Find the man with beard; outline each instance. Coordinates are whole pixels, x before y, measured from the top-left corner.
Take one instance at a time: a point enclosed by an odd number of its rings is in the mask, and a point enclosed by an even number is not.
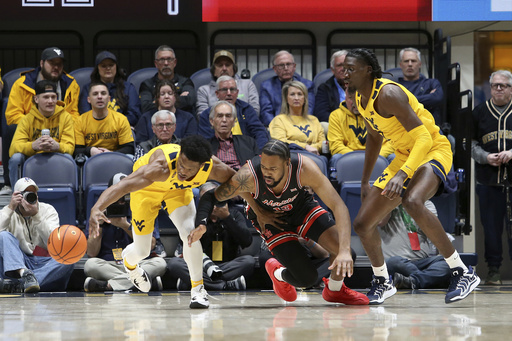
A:
[[[63,71],[64,59],[64,55],[63,51],[56,47],[51,47],[44,50],[41,56],[40,65],[35,69],[28,71],[22,73],[20,78],[14,83],[11,89],[5,114],[8,127],[2,139],[2,156],[4,171],[4,182],[5,186],[0,191],[0,195],[10,195],[12,192],[8,175],[8,153],[14,133],[19,122],[23,117],[29,113],[32,106],[36,83],[42,80],[48,80],[57,83],[57,100],[64,102],[64,109],[76,119],[79,115],[78,110],[79,86],[73,77]]]
[[[265,267],[273,283],[274,290],[279,297],[286,301],[291,302],[297,299],[296,287],[312,287],[317,279],[317,270],[299,241],[299,237],[316,242],[330,253],[330,279],[324,279],[325,285],[322,295],[325,301],[350,305],[367,305],[369,301],[365,295],[349,289],[343,283],[344,277],[353,275],[353,263],[350,246],[351,227],[349,214],[347,208],[328,180],[312,160],[300,154],[291,155],[288,144],[278,140],[271,140],[263,147],[261,155],[250,160],[228,181],[216,189],[206,193],[201,197],[196,218],[196,228],[191,234],[190,239],[194,241],[199,239],[206,230],[206,222],[214,204],[241,195],[248,203],[248,216],[274,256],[266,262]],[[305,187],[310,187],[333,212],[335,220],[313,198]]]

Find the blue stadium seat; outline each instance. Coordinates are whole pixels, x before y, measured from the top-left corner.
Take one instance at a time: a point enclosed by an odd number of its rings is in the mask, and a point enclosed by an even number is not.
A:
[[[57,153],[40,153],[28,158],[23,165],[22,176],[32,178],[39,187],[38,193],[39,201],[50,204],[59,212],[60,224],[66,224],[77,225],[76,216],[76,202],[78,190],[78,172],[76,164],[72,158],[63,154]]]
[[[348,207],[352,223],[355,218],[361,205],[361,201],[360,197],[361,193],[361,177],[364,164],[365,155],[365,151],[355,151],[343,155],[338,161],[336,165],[337,174],[337,178],[341,186],[340,195],[343,200]],[[379,155],[377,161],[370,177],[371,182],[375,181],[389,164],[386,158]],[[354,230],[351,234],[355,235]]]
[[[12,87],[15,81],[20,77],[20,73],[26,71],[31,70],[34,68],[26,67],[22,67],[24,68],[19,68],[6,73],[2,78],[4,85],[2,92],[2,106],[1,110],[2,120],[2,133],[5,126],[7,126],[5,118],[5,112],[7,105],[9,95]]]
[[[383,78],[386,78],[391,80],[397,82],[399,77],[403,77],[403,73],[400,67],[396,67],[398,68],[394,68],[386,70],[383,73]],[[392,74],[386,74],[386,72]]]
[[[103,191],[108,187],[108,183],[114,174],[121,172],[127,174],[132,173],[133,165],[133,159],[130,157],[124,154],[116,152],[108,152],[95,155],[88,159],[83,166],[83,172],[82,187],[86,211],[86,224],[89,218],[90,211]]]
[[[132,73],[128,76],[127,81],[133,84],[138,93],[140,88],[141,83],[150,78],[154,76],[157,72],[157,68],[155,67],[147,67],[149,68],[145,68],[137,70]]]
[[[314,153],[305,152],[291,151],[291,154],[301,154],[313,160],[317,165],[320,169],[323,174],[327,177],[328,175],[327,160],[323,157],[313,154]]]
[[[259,94],[261,95],[261,89],[260,91],[261,83],[263,82],[268,79],[269,79],[276,75],[275,70],[274,72],[273,68],[270,68],[257,72],[252,78],[252,80],[256,87]]]
[[[329,78],[333,76],[333,74],[330,68],[329,68],[322,71],[315,76],[313,80],[315,88],[315,95],[317,91],[319,86],[323,83],[327,81]]]
[[[212,74],[211,76],[210,68],[205,68],[200,70],[199,70],[192,74],[190,78],[194,84],[195,90],[197,91],[201,86],[209,84],[212,79]]]
[[[74,77],[76,81],[80,87],[81,92],[85,85],[91,82],[90,76],[94,68],[92,67],[83,67],[85,68],[81,68],[71,71],[69,74]]]

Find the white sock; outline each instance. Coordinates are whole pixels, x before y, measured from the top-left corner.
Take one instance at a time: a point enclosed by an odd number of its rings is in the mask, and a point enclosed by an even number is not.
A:
[[[340,291],[343,284],[343,280],[336,280],[332,279],[332,275],[331,277],[330,275],[328,285],[328,289],[332,291]]]
[[[451,269],[458,267],[460,267],[465,271],[469,270],[468,269],[464,263],[462,261],[457,251],[455,250],[453,254],[447,258],[445,258],[445,260]]]
[[[389,275],[386,264],[385,262],[382,266],[378,267],[376,267],[372,266],[373,272],[376,277],[383,277],[387,280],[389,279]]]
[[[280,281],[284,281],[283,277],[282,276],[282,272],[283,272],[285,268],[283,267],[276,269],[274,273],[274,276]]]

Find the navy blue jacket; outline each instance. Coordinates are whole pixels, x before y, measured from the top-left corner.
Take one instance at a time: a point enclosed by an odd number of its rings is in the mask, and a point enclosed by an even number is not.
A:
[[[197,134],[197,122],[195,118],[191,113],[184,111],[180,109],[176,109],[175,115],[176,119],[176,129],[174,135],[180,139],[190,135],[194,135]],[[143,114],[135,128],[135,142],[139,144],[152,138],[154,135],[152,128],[151,119],[153,114],[157,112],[157,109],[153,109]]]
[[[235,105],[237,112],[237,118],[243,135],[249,136],[255,139],[260,150],[269,141],[269,135],[266,128],[263,125],[253,107],[246,102],[236,99]],[[209,121],[210,107],[201,113],[199,120],[199,129],[198,133],[207,139],[209,139],[215,136],[214,131]]]
[[[340,104],[340,96],[337,87],[335,83],[336,81],[334,75],[319,86],[315,98],[315,105],[313,115],[317,117],[320,122],[328,122],[331,112],[339,108]]]
[[[413,81],[406,81],[403,77],[399,77],[398,82],[400,84],[407,88],[418,100],[435,118],[436,125],[440,126],[442,117],[441,116],[442,114],[443,92],[441,84],[437,79],[431,78],[427,79],[424,75],[420,74],[420,79]],[[435,88],[435,92],[431,93]]]

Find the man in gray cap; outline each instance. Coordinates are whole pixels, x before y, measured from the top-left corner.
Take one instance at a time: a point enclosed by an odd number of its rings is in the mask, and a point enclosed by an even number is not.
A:
[[[56,83],[57,100],[64,102],[65,110],[75,118],[79,117],[78,106],[79,94],[80,90],[79,86],[73,77],[63,71],[64,56],[64,52],[60,49],[56,47],[49,47],[42,52],[40,64],[37,68],[21,73],[20,77],[13,85],[11,89],[5,114],[8,127],[6,132],[2,138],[2,156],[4,171],[4,187],[0,191],[0,195],[9,195],[12,193],[11,186],[8,175],[8,153],[14,133],[18,124],[23,117],[29,113],[34,103],[33,98],[35,94],[35,86],[37,82],[44,80],[48,80]]]
[[[224,76],[229,76],[234,78],[237,82],[238,92],[237,98],[251,105],[259,116],[260,106],[258,92],[253,82],[249,79],[241,79],[239,75],[237,75],[238,68],[232,53],[226,50],[221,50],[215,53],[210,70],[212,77],[212,79],[209,84],[199,87],[197,95],[197,112],[198,116],[205,110],[213,106],[218,100],[216,92],[217,90],[217,86],[216,82],[219,77]]]

